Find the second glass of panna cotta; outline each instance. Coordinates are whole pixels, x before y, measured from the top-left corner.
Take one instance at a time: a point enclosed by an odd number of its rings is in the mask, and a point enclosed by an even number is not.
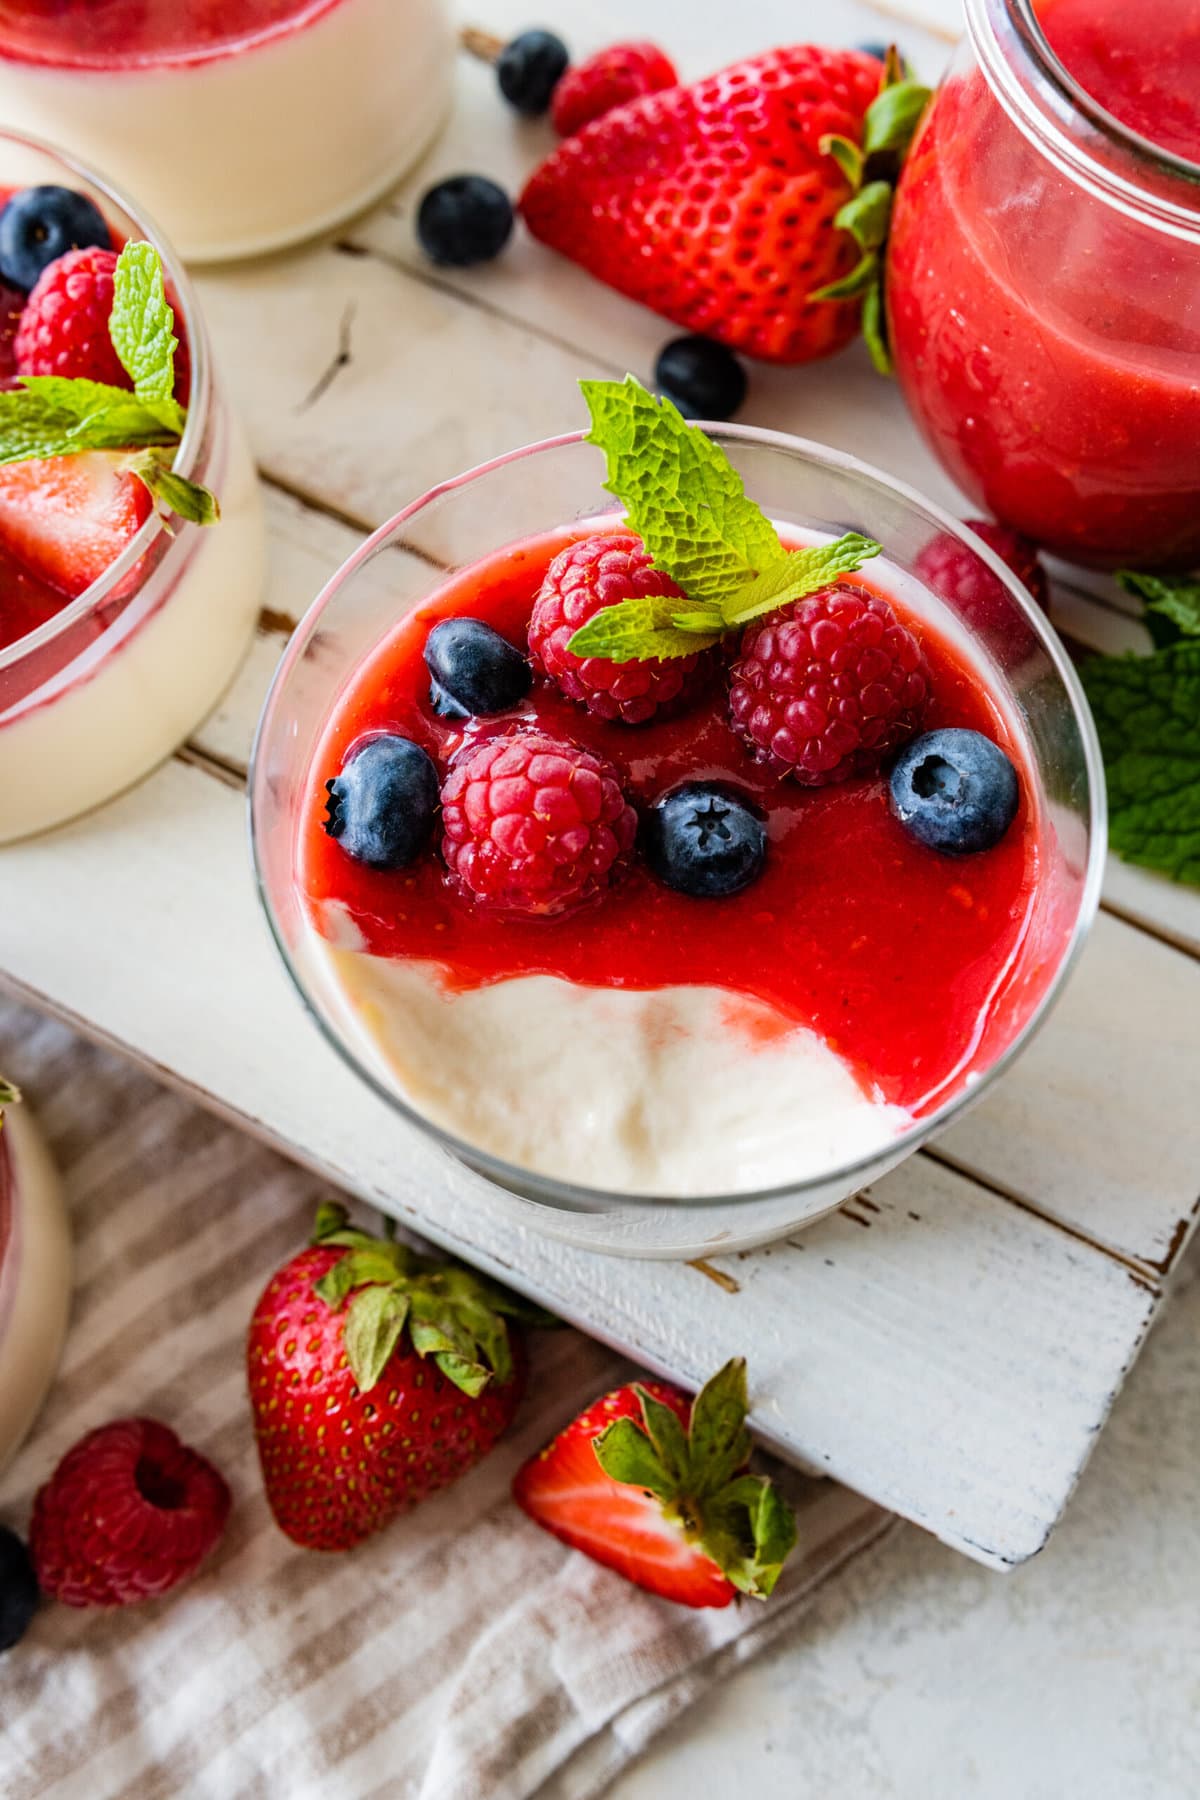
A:
[[[901,711],[900,736],[965,729],[1003,749],[1016,776],[1015,815],[994,846],[975,854],[939,854],[899,822],[889,797],[896,734],[821,735],[799,777],[781,766],[747,688],[750,632],[769,687],[774,659],[769,617],[714,646],[647,719],[642,678],[602,671],[591,711],[558,683],[546,612],[527,666],[534,603],[598,534],[612,539],[610,573],[642,553],[605,484],[604,454],[577,437],[524,449],[435,490],[372,536],[317,600],[288,649],[261,722],[251,779],[255,861],[268,916],[294,981],[329,1039],[376,1090],[496,1184],[491,1204],[580,1245],[636,1255],[692,1255],[765,1241],[823,1213],[906,1155],[989,1086],[1043,1015],[1075,957],[1095,909],[1104,840],[1102,775],[1091,723],[1066,657],[1034,606],[980,542],[898,483],[831,450],[747,427],[709,430],[786,548],[826,544],[852,528],[878,540],[883,552],[843,578],[853,591],[850,613],[804,614],[804,628],[840,685],[839,634],[856,619],[855,681],[884,683],[852,703],[863,716]],[[510,645],[484,713],[471,716],[431,691],[430,632],[454,619],[488,626]],[[761,834],[751,879],[720,893],[664,867],[661,803],[673,796],[720,841]],[[373,755],[378,794],[409,755],[397,789],[442,809],[403,867],[375,867],[356,788]],[[560,912],[556,870],[540,867],[541,899],[504,885],[524,850],[548,845],[578,884]],[[935,756],[917,783],[941,779]]]
[[[109,338],[119,256],[127,245],[153,245],[173,314],[175,399],[186,409],[181,437],[161,454],[171,473],[212,491],[220,505],[220,521],[209,526],[159,515],[145,486],[128,472],[140,452],[114,447],[0,465],[0,844],[41,831],[88,810],[132,784],[171,753],[214,706],[242,660],[258,617],[265,566],[265,532],[256,477],[244,439],[214,372],[206,329],[186,274],[169,245],[124,197],[72,159],[43,145],[0,132],[0,388],[15,397],[23,374],[103,381],[132,391],[133,379],[120,365]]]
[[[162,222],[188,261],[249,256],[302,240],[372,204],[416,159],[436,131],[448,106],[453,50],[446,0],[138,0],[0,0],[0,116],[12,127],[53,137],[131,189]]]
[[[888,253],[888,311],[897,375],[918,424],[956,482],[994,516],[1067,558],[1106,567],[1191,569],[1200,561],[1200,0],[1145,7],[1122,0],[966,0],[967,33],[924,120],[898,183]]]

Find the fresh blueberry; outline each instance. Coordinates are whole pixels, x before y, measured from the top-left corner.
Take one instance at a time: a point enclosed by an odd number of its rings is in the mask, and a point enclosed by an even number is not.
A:
[[[14,1647],[25,1634],[39,1602],[39,1590],[29,1553],[23,1541],[7,1527],[0,1526],[0,1653]]]
[[[396,869],[409,865],[424,848],[431,835],[439,797],[439,777],[430,755],[412,741],[389,733],[370,740],[347,760],[338,776],[325,782],[330,796],[324,828],[352,858],[376,869]]]
[[[513,229],[514,215],[511,201],[503,189],[486,177],[467,173],[443,180],[426,191],[419,205],[416,228],[421,247],[432,261],[443,266],[467,267],[494,259],[506,245]]]
[[[429,633],[423,655],[431,676],[431,701],[438,713],[451,718],[492,715],[511,709],[529,692],[533,674],[524,656],[500,634],[478,619],[461,617],[442,620]]]
[[[43,185],[18,191],[0,212],[0,278],[26,293],[33,288],[44,269],[52,262],[73,249],[96,246],[112,249],[111,232],[102,214],[87,196],[61,186]]]
[[[1009,756],[989,738],[970,729],[946,728],[921,735],[902,752],[891,774],[890,793],[893,813],[910,835],[927,847],[951,855],[965,855],[991,848],[1000,842],[1016,816],[1020,795],[1017,775]]]
[[[873,57],[882,62],[886,62],[890,46],[886,43],[878,41],[868,41],[856,44],[854,48],[862,53]],[[909,66],[906,58],[900,56],[900,73],[906,77],[909,73]]]
[[[653,805],[644,822],[642,838],[644,856],[653,873],[669,887],[696,898],[723,897],[738,893],[761,873],[768,847],[763,816],[751,801],[735,787],[719,782],[688,782],[668,791]]]
[[[545,29],[532,29],[519,34],[504,47],[495,64],[499,88],[504,98],[520,113],[529,117],[540,116],[548,110],[555,87],[567,68],[569,60],[568,50],[560,38]]]
[[[719,420],[730,419],[744,402],[747,389],[746,375],[737,358],[724,346],[701,336],[690,335],[671,340],[660,353],[655,366],[654,380],[656,388],[674,404],[685,418]]]

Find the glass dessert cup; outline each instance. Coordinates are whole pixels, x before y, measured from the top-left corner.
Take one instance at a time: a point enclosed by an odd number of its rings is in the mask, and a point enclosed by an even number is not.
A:
[[[672,1194],[616,1191],[558,1177],[498,1156],[413,1103],[356,1026],[299,880],[301,831],[314,802],[313,763],[338,697],[397,620],[444,589],[450,577],[502,551],[578,521],[613,520],[613,501],[602,491],[603,457],[577,435],[522,449],[435,489],[374,534],[339,572],[307,614],[284,656],[261,721],[251,769],[251,829],[258,884],[270,925],[293,981],[321,1030],[354,1070],[400,1114],[493,1183],[480,1200],[507,1218],[591,1249],[641,1256],[697,1256],[763,1243],[819,1217],[912,1152],[998,1080],[1043,1018],[1079,953],[1097,904],[1105,841],[1103,780],[1094,730],[1071,666],[1044,618],[981,542],[906,487],[846,456],[775,433],[725,426],[707,428],[733,462],[752,496],[786,537],[836,536],[851,523],[884,543],[877,585],[902,590],[913,611],[929,591],[913,572],[924,550],[947,532],[1001,580],[997,611],[989,615],[987,640],[954,614],[952,599],[938,596],[939,626],[957,635],[1020,738],[1047,841],[1010,1024],[987,1047],[986,1066],[979,1066],[903,1133],[804,1177],[738,1192]],[[637,726],[628,728],[629,762],[637,758]],[[581,937],[588,933],[587,912],[576,915]],[[458,1072],[475,1082],[469,1060]]]
[[[4,1467],[32,1423],[53,1377],[66,1331],[72,1282],[70,1240],[59,1179],[26,1108],[8,1107],[0,1137],[0,1470]]]
[[[1031,0],[966,0],[967,32],[917,135],[898,187],[888,254],[888,313],[896,371],[915,420],[954,480],[987,511],[1068,559],[1104,567],[1191,568],[1200,558],[1200,168],[1158,148],[1107,112],[1075,81],[1049,47]],[[1124,8],[1126,26],[1142,22],[1136,8]]]
[[[120,0],[61,0],[52,7],[31,8],[19,0],[0,0],[0,117],[21,131],[52,136],[142,197],[190,262],[254,255],[305,239],[361,211],[384,193],[418,157],[438,129],[449,101],[453,46],[445,0],[225,0],[218,7],[195,0],[154,0],[133,9]]]
[[[0,132],[0,182],[9,187],[51,182],[90,194],[120,238],[150,240],[158,249],[191,352],[191,388],[186,429],[173,467],[181,474],[210,487],[221,500],[221,522],[207,529],[176,520],[169,534],[152,515],[103,575],[36,629],[0,649],[0,844],[43,830],[92,808],[130,785],[169,755],[210,711],[238,667],[258,618],[265,565],[265,536],[257,480],[241,431],[216,382],[205,327],[186,273],[157,230],[111,187],[50,147]]]

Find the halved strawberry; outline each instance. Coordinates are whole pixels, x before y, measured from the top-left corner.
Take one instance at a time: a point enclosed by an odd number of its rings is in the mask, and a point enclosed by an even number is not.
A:
[[[513,1498],[532,1519],[555,1536],[656,1595],[694,1608],[727,1606],[738,1591],[763,1599],[771,1593],[796,1537],[794,1516],[768,1478],[746,1472],[752,1445],[744,1424],[747,1400],[745,1361],[735,1358],[713,1377],[692,1403],[684,1393],[658,1381],[627,1385],[599,1399],[516,1473]]]
[[[0,465],[0,543],[16,559],[72,599],[106,571],[148,518],[153,504],[145,484],[130,471],[134,457],[127,452],[89,451],[74,455]]]

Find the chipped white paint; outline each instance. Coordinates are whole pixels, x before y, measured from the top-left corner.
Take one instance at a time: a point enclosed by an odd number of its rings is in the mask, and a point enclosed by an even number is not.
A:
[[[360,536],[428,484],[502,449],[578,422],[577,376],[650,367],[664,325],[525,242],[492,269],[445,280],[420,268],[410,238],[411,197],[435,171],[483,166],[515,184],[546,140],[497,106],[486,70],[463,68],[458,113],[429,163],[392,201],[331,245],[204,277],[201,286],[220,351],[272,489],[273,568],[263,628],[235,688],[182,757],[92,819],[0,855],[5,970],[15,984],[339,1181],[500,1273],[654,1368],[696,1382],[727,1352],[752,1352],[760,1431],[788,1455],[831,1472],[984,1562],[1007,1567],[1037,1551],[1060,1512],[1177,1260],[1200,1181],[1200,1120],[1184,1089],[1200,1040],[1200,967],[1171,944],[1200,944],[1200,901],[1128,870],[1114,871],[1109,890],[1124,919],[1104,918],[1064,1007],[1010,1079],[932,1154],[916,1157],[843,1212],[792,1242],[702,1268],[612,1261],[552,1243],[363,1091],[302,1015],[258,917],[247,864],[241,783],[258,705],[288,627]],[[759,375],[745,417],[827,440],[895,468],[953,506],[957,497],[917,441],[896,396],[854,352],[817,369]],[[560,23],[583,48],[632,29],[677,41],[673,0],[563,0]],[[769,0],[757,0],[758,29],[739,11],[709,9],[682,59],[689,75],[781,35]],[[881,34],[881,14],[867,5],[807,3],[788,9],[788,34],[851,41]],[[1074,637],[1100,644],[1128,628],[1109,598],[1062,592],[1062,617]],[[945,42],[914,27],[898,34],[926,74],[936,73]],[[491,0],[475,14],[499,31],[528,21],[518,0]],[[923,0],[926,16],[945,28],[957,1]]]

